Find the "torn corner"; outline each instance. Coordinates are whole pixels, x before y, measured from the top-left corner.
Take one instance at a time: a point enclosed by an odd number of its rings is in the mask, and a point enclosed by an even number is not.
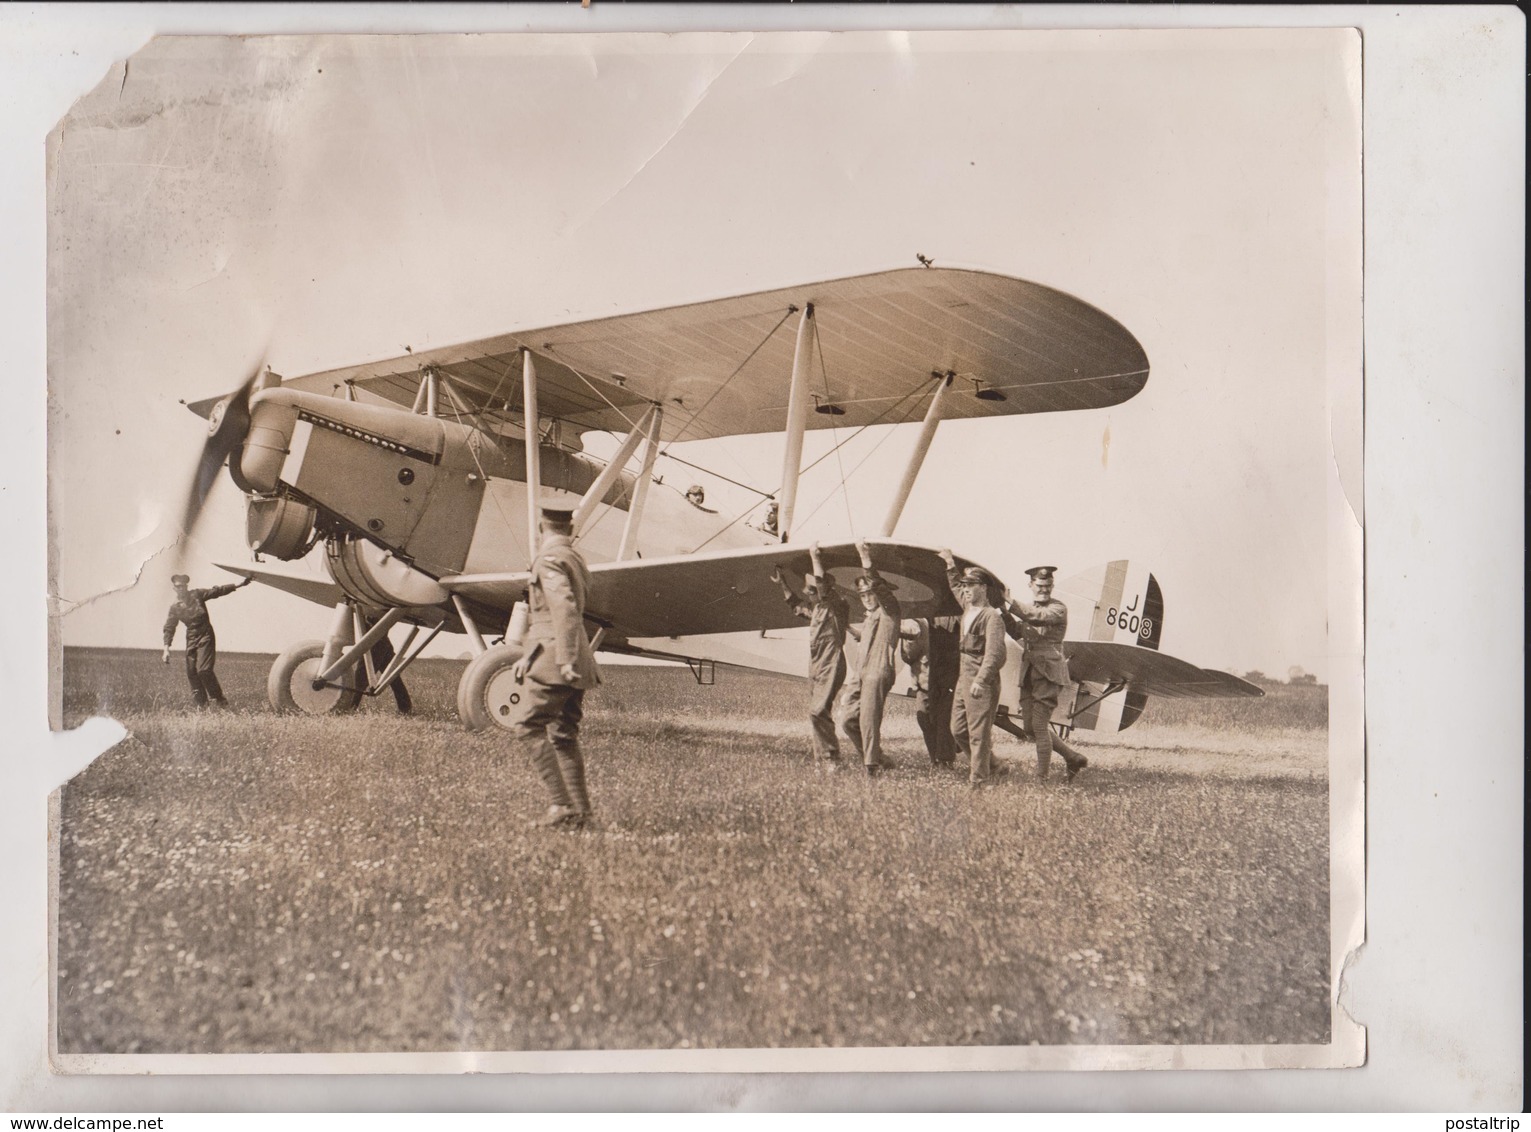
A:
[[[99,757],[135,739],[123,724],[115,720],[99,716],[92,716],[74,728],[54,734],[51,738],[48,767],[48,789],[56,792],[92,764]]]
[[[1349,1008],[1348,1000],[1351,996],[1348,978],[1351,967],[1361,959],[1367,945],[1364,936],[1346,951],[1337,980],[1332,1004],[1331,1043],[1338,1057],[1333,1066],[1340,1068],[1353,1068],[1365,1065],[1368,1057],[1367,1030]]]

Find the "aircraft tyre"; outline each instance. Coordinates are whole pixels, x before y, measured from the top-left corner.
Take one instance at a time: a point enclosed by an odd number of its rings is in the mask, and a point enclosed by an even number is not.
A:
[[[316,640],[296,642],[276,658],[268,677],[268,699],[273,709],[280,714],[326,715],[347,713],[355,710],[361,699],[361,690],[355,687],[313,689],[312,679],[319,672],[325,648],[324,642]]]
[[[513,706],[518,702],[524,688],[513,679],[511,669],[524,653],[519,644],[504,643],[489,648],[469,662],[460,681],[458,691],[458,713],[465,727],[472,731],[483,731],[494,727],[508,730]]]

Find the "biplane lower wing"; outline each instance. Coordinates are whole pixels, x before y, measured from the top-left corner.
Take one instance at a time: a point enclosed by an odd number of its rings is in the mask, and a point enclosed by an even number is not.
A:
[[[789,608],[772,574],[778,568],[799,593],[812,564],[806,544],[781,544],[708,553],[591,564],[592,586],[586,605],[587,616],[609,626],[613,638],[682,638],[691,636],[784,629],[803,624]],[[906,617],[927,617],[960,611],[946,584],[945,565],[936,550],[885,540],[868,540],[875,568],[895,589]],[[442,584],[456,594],[505,609],[524,592],[526,575],[522,572],[443,577]],[[821,544],[820,553],[826,570],[847,593],[852,620],[860,620],[861,609],[852,588],[861,568],[854,543]],[[958,558],[959,567],[972,564]]]
[[[668,638],[630,639],[618,645],[603,644],[602,651],[686,664],[697,674],[700,665],[749,670],[799,678],[808,677],[808,651],[806,639],[800,635],[785,637],[768,634],[753,633],[702,636],[675,640]]]
[[[332,580],[256,568],[246,565],[229,565],[216,563],[218,568],[239,576],[253,579],[263,584],[318,604],[333,607],[345,597],[342,588]]]
[[[1207,697],[1222,698],[1259,697],[1265,695],[1259,687],[1230,674],[1201,668],[1164,653],[1131,645],[1100,641],[1064,641],[1064,648],[1068,658],[1070,675],[1077,682],[1104,685],[1124,685],[1130,692],[1167,697]]]

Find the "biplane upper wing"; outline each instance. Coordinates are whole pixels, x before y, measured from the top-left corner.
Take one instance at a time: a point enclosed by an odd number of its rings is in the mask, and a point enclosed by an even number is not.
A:
[[[802,624],[789,607],[771,572],[778,567],[800,594],[811,563],[807,545],[783,544],[718,552],[591,564],[592,583],[586,606],[587,616],[609,626],[608,636],[616,642],[629,638],[668,638],[788,628]],[[877,570],[895,589],[906,617],[925,617],[959,612],[947,585],[944,563],[935,550],[881,539],[868,541]],[[496,575],[464,575],[442,579],[442,584],[462,596],[505,609],[525,590],[525,572]],[[832,543],[819,548],[825,568],[846,592],[853,620],[859,620],[862,610],[854,592],[854,579],[861,571],[854,543]],[[959,567],[973,564],[959,557]]]
[[[1077,298],[1038,284],[982,271],[913,268],[807,284],[760,293],[525,331],[294,378],[286,385],[328,394],[348,384],[361,393],[406,406],[413,405],[426,367],[445,380],[445,413],[465,411],[485,428],[497,429],[520,418],[522,347],[536,357],[539,415],[566,421],[577,431],[628,432],[651,402],[664,407],[663,441],[779,431],[785,426],[799,312],[814,307],[810,428],[895,423],[921,412],[935,375],[956,374],[952,393],[941,404],[944,420],[1106,407],[1127,400],[1144,387],[1150,367],[1141,345],[1118,321]]]
[[[1258,686],[1227,673],[1203,669],[1165,653],[1132,645],[1101,641],[1064,641],[1064,648],[1069,661],[1069,671],[1074,680],[1100,684],[1125,684],[1129,691],[1165,697],[1259,697],[1265,695]]]

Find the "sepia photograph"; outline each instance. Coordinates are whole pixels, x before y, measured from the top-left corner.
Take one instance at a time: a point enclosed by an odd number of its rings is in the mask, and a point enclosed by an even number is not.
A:
[[[267,1072],[260,1055],[300,1055],[302,1071],[369,1071],[336,1055],[406,1055],[409,1072],[1337,1068],[1364,1063],[1367,1032],[1339,1004],[1345,962],[1363,940],[1361,36],[1352,28],[1232,30],[161,36],[120,62],[60,120],[47,142],[48,503],[53,727],[108,717],[127,733],[52,798],[51,1039],[55,1072]]]

